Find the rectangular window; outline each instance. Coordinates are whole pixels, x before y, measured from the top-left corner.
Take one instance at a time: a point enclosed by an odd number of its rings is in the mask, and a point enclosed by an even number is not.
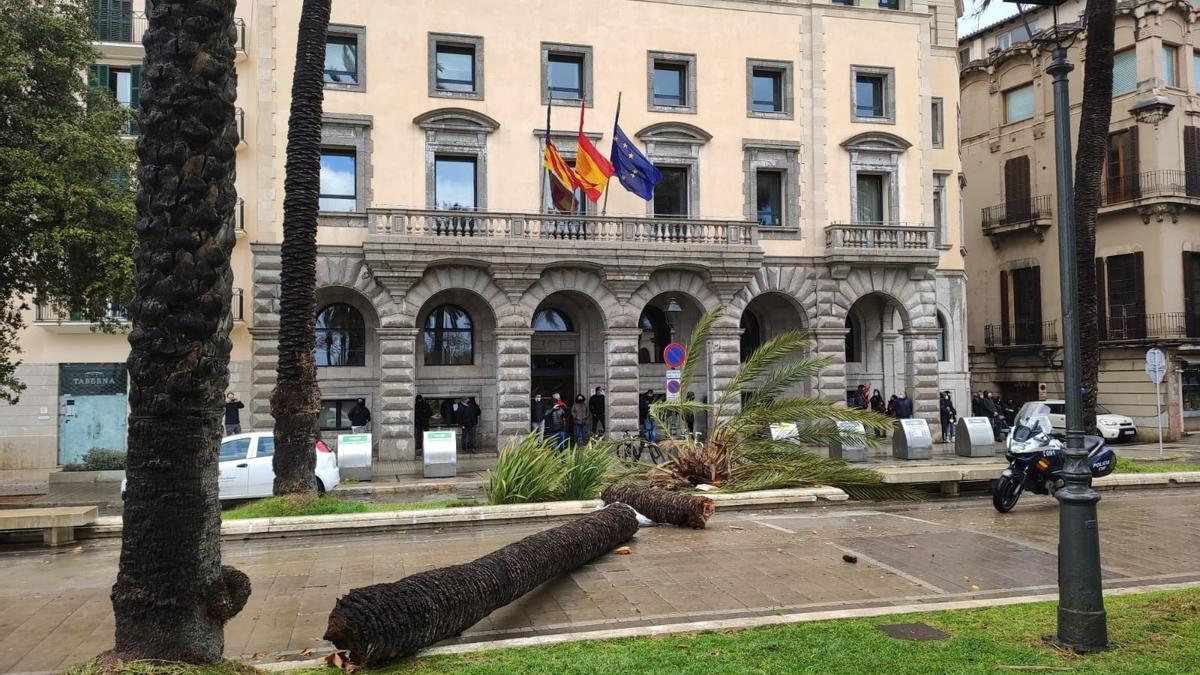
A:
[[[435,159],[435,207],[440,210],[474,210],[477,206],[477,188],[476,157],[446,156],[438,155]]]
[[[654,194],[654,214],[661,216],[687,217],[689,213],[689,171],[687,167],[665,166],[658,166],[663,178],[655,185]]]
[[[1005,119],[1006,123],[1012,123],[1032,118],[1035,112],[1034,97],[1034,86],[1030,84],[1004,92],[1005,108],[1006,112]]]
[[[936,245],[940,246],[949,244],[947,211],[946,206],[946,182],[949,174],[937,172],[933,176],[933,210]]]
[[[752,72],[752,93],[751,110],[758,112],[783,112],[783,71],[755,67]]]
[[[547,72],[548,90],[551,98],[555,100],[569,100],[578,101],[584,97],[584,60],[582,56],[574,54],[550,54],[547,59]]]
[[[1193,52],[1193,91],[1199,93],[1200,93],[1200,52]]]
[[[780,171],[758,170],[756,174],[756,211],[758,224],[764,226],[781,226],[783,222],[783,175]]]
[[[92,26],[97,40],[111,42],[129,42],[133,41],[132,20],[132,0],[93,0]]]
[[[686,64],[673,62],[655,62],[653,70],[653,98],[655,106],[683,107],[687,105],[687,69]]]
[[[680,112],[693,113],[697,111],[696,90],[696,60],[693,54],[652,51],[647,51],[647,93],[648,109],[653,112]]]
[[[857,117],[874,118],[883,118],[885,113],[884,100],[885,78],[879,75],[859,74],[855,80],[855,109]]]
[[[1019,156],[1006,160],[1004,167],[1005,214],[1003,222],[1008,223],[1026,221],[1030,220],[1032,201],[1032,179],[1029,156]]]
[[[934,148],[940,148],[944,147],[944,103],[942,98],[938,97],[932,97],[931,103],[932,144]]]
[[[1009,33],[1002,33],[997,36],[997,48],[1001,50],[1005,50],[1010,46],[1011,42],[1011,37]]]
[[[1013,28],[1009,33],[1010,44],[1014,44],[1031,41],[1031,32],[1037,32],[1037,20],[1028,21],[1028,30],[1023,22]]]
[[[1162,48],[1163,68],[1163,75],[1164,85],[1168,87],[1179,87],[1178,68],[1178,59],[1179,47],[1172,45],[1164,44]]]
[[[456,92],[474,92],[476,88],[475,61],[475,50],[473,46],[440,44],[436,48],[436,88],[441,91]]]
[[[340,431],[349,432],[352,426],[347,416],[349,412],[355,405],[355,400],[322,400],[318,421],[321,431]]]
[[[1015,344],[1043,344],[1042,303],[1040,281],[1040,266],[1012,270],[1011,274]]]
[[[328,83],[350,85],[355,85],[359,83],[358,59],[358,40],[356,36],[335,34],[330,33],[327,37],[324,66],[324,81]]]
[[[858,173],[856,180],[856,223],[884,223],[885,205],[884,189],[885,185],[885,176],[881,174]]]
[[[1104,169],[1103,202],[1107,204],[1118,203],[1131,200],[1140,196],[1138,178],[1137,135],[1135,127],[1110,133]]]
[[[1112,92],[1114,96],[1135,90],[1137,85],[1136,64],[1136,53],[1134,47],[1114,54],[1113,61],[1113,83]]]
[[[846,6],[854,6],[855,3],[854,0],[831,0],[831,3]]]
[[[900,0],[878,0],[878,6],[883,9],[899,10],[900,6]]]
[[[1108,321],[1105,337],[1110,340],[1143,339],[1146,333],[1143,253],[1136,253],[1107,257],[1106,262],[1106,305]]]
[[[960,49],[958,55],[960,68],[966,65],[971,59],[970,57],[971,51],[969,46],[964,48]]]
[[[1184,128],[1183,141],[1183,147],[1185,171],[1185,185],[1187,197],[1200,197],[1200,127],[1189,126]]]
[[[357,210],[357,197],[356,154],[354,150],[326,150],[321,151],[320,161],[319,206],[320,211],[352,212]]]
[[[1184,251],[1183,256],[1183,295],[1185,319],[1185,329],[1187,337],[1200,337],[1200,252]],[[1200,411],[1200,406],[1196,406],[1195,410]]]

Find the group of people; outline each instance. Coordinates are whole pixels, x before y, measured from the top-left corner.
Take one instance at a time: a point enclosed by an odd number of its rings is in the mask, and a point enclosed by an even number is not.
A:
[[[477,449],[477,427],[482,415],[482,410],[475,397],[467,396],[460,398],[448,398],[443,400],[439,411],[443,428],[447,426],[458,427],[461,431],[464,451],[472,451]],[[415,417],[417,448],[422,449],[424,432],[430,429],[433,416],[433,408],[422,395],[417,395],[415,401]]]
[[[903,391],[898,395],[893,395],[885,402],[880,389],[872,389],[870,384],[864,384],[858,386],[848,397],[847,406],[862,410],[869,410],[886,415],[894,419],[909,419],[913,417],[914,406],[911,398]],[[875,429],[876,437],[886,438],[885,430]]]
[[[1011,399],[1006,403],[998,395],[989,391],[975,392],[972,396],[972,415],[978,417],[987,417],[991,423],[995,439],[999,441],[1003,439],[1003,429],[1012,427],[1017,409]]]
[[[603,387],[597,386],[590,397],[586,397],[582,394],[577,394],[572,404],[568,406],[560,393],[555,392],[549,401],[544,400],[540,392],[535,394],[530,406],[530,419],[531,429],[555,440],[554,446],[561,451],[572,443],[577,446],[586,445],[590,437],[599,437],[605,433],[606,398]]]

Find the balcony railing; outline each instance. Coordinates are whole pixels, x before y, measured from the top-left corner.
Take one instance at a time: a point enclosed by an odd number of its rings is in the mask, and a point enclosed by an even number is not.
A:
[[[983,208],[981,212],[982,225],[985,230],[1001,226],[1033,222],[1051,218],[1053,213],[1051,195],[1040,195],[1021,199],[1009,200],[1003,203]]]
[[[935,229],[919,223],[884,222],[882,223],[834,223],[826,228],[826,248],[922,251],[935,249]]]
[[[1137,314],[1126,314],[1119,316],[1109,316],[1100,328],[1101,341],[1123,341],[1157,339],[1163,340],[1180,339],[1200,336],[1188,334],[1187,315],[1181,311],[1171,313]],[[1193,327],[1193,332],[1199,332]]]
[[[1043,322],[1023,321],[1007,324],[993,324],[985,326],[985,343],[988,348],[1019,347],[1035,347],[1058,345],[1057,320]]]
[[[528,214],[457,210],[369,209],[368,226],[371,234],[431,237],[462,237],[528,240],[581,240],[605,242],[647,242],[705,244],[732,244],[749,245],[757,242],[757,226],[754,222],[680,219],[665,216],[653,217],[566,216],[551,214]]]
[[[100,42],[127,44],[141,44],[148,25],[148,20],[144,12],[130,12],[128,13],[100,14],[92,16],[92,23],[95,39]],[[236,34],[235,42],[238,52],[244,52],[246,45],[246,28],[244,20],[240,18],[234,18]]]
[[[1159,170],[1116,177],[1103,181],[1101,199],[1103,205],[1117,204],[1145,198],[1164,197],[1183,197],[1200,198],[1200,172],[1193,172],[1174,170]]]
[[[38,304],[35,309],[35,323],[69,324],[90,324],[81,311],[77,310],[71,310],[63,311],[50,306]],[[109,303],[109,308],[105,315],[106,320],[118,322],[128,321],[127,309],[123,303]]]

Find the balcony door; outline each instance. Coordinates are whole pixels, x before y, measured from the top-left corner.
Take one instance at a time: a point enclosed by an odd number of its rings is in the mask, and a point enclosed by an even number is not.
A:
[[[1043,343],[1040,274],[1040,267],[1035,266],[1011,271],[1015,345],[1038,345]]]
[[[1137,252],[1130,254],[1114,256],[1106,258],[1106,283],[1099,288],[1106,289],[1107,326],[1106,337],[1110,340],[1121,340],[1144,339],[1146,335],[1146,326],[1144,276],[1144,262],[1143,253]]]
[[[1006,160],[1004,170],[1005,206],[1005,223],[1020,222],[1030,220],[1031,182],[1030,160],[1028,156],[1021,156]]]
[[[856,222],[862,224],[877,224],[885,221],[885,178],[884,174],[864,173],[859,172],[856,176]]]
[[[1190,127],[1184,127],[1184,149],[1186,194],[1190,197],[1200,197],[1200,127]],[[1200,71],[1196,76],[1200,81]],[[1200,58],[1196,64],[1200,67]]]
[[[477,167],[476,158],[472,156],[449,156],[437,155],[435,159],[434,202],[437,209],[443,211],[455,211],[474,212],[477,208]],[[461,236],[472,236],[475,232],[475,217],[465,215],[440,216],[435,219],[435,232],[440,235]]]
[[[1118,203],[1135,199],[1140,197],[1138,186],[1138,166],[1137,129],[1135,127],[1114,132],[1109,135],[1104,171],[1105,175],[1104,185],[1105,191],[1104,203]]]

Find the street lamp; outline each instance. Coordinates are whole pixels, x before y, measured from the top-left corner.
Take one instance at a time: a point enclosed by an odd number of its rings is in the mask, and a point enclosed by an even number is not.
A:
[[[665,312],[670,332],[671,341],[675,342],[678,332],[678,318],[683,309],[676,298],[672,296],[669,298]]]
[[[1057,7],[1066,0],[1032,0],[1029,4],[1052,8],[1054,29],[1041,31],[1034,42],[1053,46],[1052,59],[1046,70],[1053,78],[1055,142],[1059,237],[1060,281],[1064,333],[1063,358],[1067,440],[1063,476],[1066,485],[1055,494],[1060,503],[1058,562],[1059,605],[1057,616],[1057,635],[1046,638],[1054,644],[1080,652],[1102,651],[1108,648],[1106,614],[1104,609],[1100,559],[1097,506],[1100,497],[1091,487],[1091,475],[1083,442],[1082,385],[1076,243],[1068,75],[1075,67],[1067,61],[1067,49],[1082,30],[1080,24],[1058,25]],[[1014,2],[1027,31],[1028,24],[1020,4]]]

